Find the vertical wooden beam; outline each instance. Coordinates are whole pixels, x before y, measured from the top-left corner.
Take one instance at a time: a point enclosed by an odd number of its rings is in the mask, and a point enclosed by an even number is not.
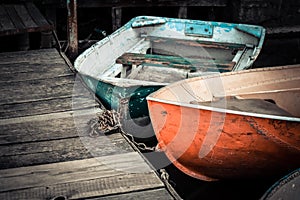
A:
[[[187,17],[187,6],[180,6],[178,12],[178,18],[182,19],[186,19]]]
[[[122,8],[120,7],[112,7],[112,30],[114,31],[121,27],[122,23],[121,25],[122,21],[121,23],[122,17]]]
[[[77,1],[75,0],[67,0],[68,19],[68,38],[69,46],[68,53],[70,60],[74,60],[77,57],[78,53],[78,39],[77,20]]]

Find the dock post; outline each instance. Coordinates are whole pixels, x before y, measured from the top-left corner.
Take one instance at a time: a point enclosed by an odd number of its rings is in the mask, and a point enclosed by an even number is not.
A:
[[[67,0],[68,18],[68,41],[69,45],[68,54],[69,57],[72,61],[77,57],[78,53],[78,39],[77,20],[77,4],[76,0]]]

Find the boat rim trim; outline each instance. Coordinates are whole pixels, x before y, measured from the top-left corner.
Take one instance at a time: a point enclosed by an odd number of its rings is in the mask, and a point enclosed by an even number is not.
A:
[[[247,116],[262,118],[272,119],[281,120],[292,121],[296,122],[300,122],[300,118],[298,117],[277,116],[275,115],[263,114],[248,112],[239,111],[222,108],[219,108],[201,105],[192,104],[186,103],[182,103],[168,100],[164,100],[156,98],[149,96],[147,96],[146,99],[147,101],[151,101],[163,103],[168,104],[190,108],[200,109],[212,111],[217,112],[224,113]]]

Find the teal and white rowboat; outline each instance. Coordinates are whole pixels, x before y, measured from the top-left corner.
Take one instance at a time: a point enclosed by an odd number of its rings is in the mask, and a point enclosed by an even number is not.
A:
[[[119,111],[122,115],[124,120],[135,119],[146,119],[146,124],[149,123],[146,96],[160,88],[173,82],[192,77],[201,76],[208,73],[218,73],[242,70],[250,68],[258,56],[262,48],[265,35],[265,30],[262,26],[216,22],[148,16],[139,16],[131,20],[122,27],[110,35],[95,44],[80,55],[76,60],[74,65],[76,69],[83,78],[85,82],[96,94],[107,108]],[[138,132],[150,132],[144,127],[138,129],[132,128]]]

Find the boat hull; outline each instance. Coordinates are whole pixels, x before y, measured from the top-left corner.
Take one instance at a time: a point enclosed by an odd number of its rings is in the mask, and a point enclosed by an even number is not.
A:
[[[96,95],[107,109],[113,109],[117,111],[124,110],[125,108],[126,112],[126,118],[129,119],[139,118],[149,116],[147,105],[146,97],[150,94],[164,86],[160,85],[149,86],[135,85],[137,86],[120,87],[113,84],[107,83],[103,81],[100,81],[88,76],[82,76],[84,81],[89,87],[93,89]]]
[[[81,75],[82,79],[86,83],[88,87],[92,89],[96,96],[96,97],[100,99],[103,106],[107,109],[111,109],[115,110],[120,114],[119,118],[121,127],[123,131],[131,133],[137,141],[155,141],[155,136],[149,116],[148,107],[146,99],[147,96],[162,87],[164,87],[160,85],[156,85],[152,86],[151,85],[145,86],[142,85],[123,87],[116,86],[116,85],[97,80],[89,76]]]
[[[217,112],[186,107],[148,100],[148,104],[150,111],[150,116],[156,136],[159,142],[158,147],[165,152],[168,157],[178,169],[191,176],[202,180],[209,181],[224,179],[264,178],[283,174],[300,166],[300,160],[298,159],[300,155],[300,126],[299,122],[285,121],[273,119],[267,119],[249,116],[243,116],[234,114]]]
[[[236,179],[252,178],[254,179],[282,175],[300,166],[300,113],[299,105],[300,95],[300,65],[292,65],[246,70],[183,80],[169,85],[151,94],[147,98],[150,116],[154,131],[159,142],[158,146],[168,157],[175,166],[190,176],[203,180]]]

